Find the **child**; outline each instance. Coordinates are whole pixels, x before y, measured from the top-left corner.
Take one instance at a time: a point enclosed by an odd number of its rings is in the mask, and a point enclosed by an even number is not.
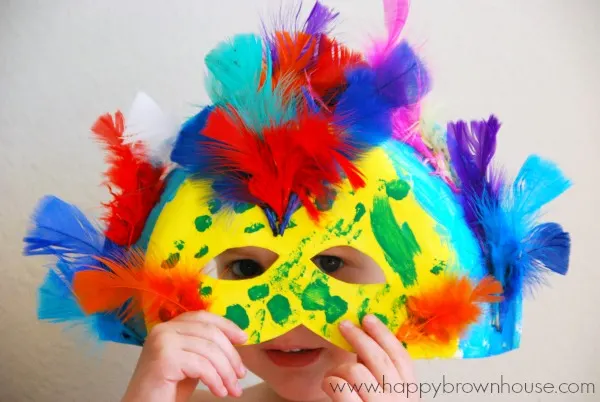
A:
[[[394,392],[388,387],[385,394],[363,387],[358,391],[351,392],[350,387],[365,384],[416,384],[412,361],[399,340],[373,315],[365,315],[362,329],[347,321],[340,323],[341,332],[358,353],[354,354],[333,345],[304,327],[300,326],[281,336],[258,345],[234,346],[245,342],[248,336],[229,320],[206,312],[190,312],[155,327],[148,337],[123,401],[165,402],[170,401],[216,401],[228,396],[244,401],[274,402],[279,401],[418,401],[418,393]],[[366,257],[362,266],[353,266],[353,255],[349,249],[328,250],[328,256],[318,256],[315,260],[320,267],[336,277],[359,283],[375,283],[384,281],[378,266]],[[259,275],[263,266],[273,262],[273,256],[267,250],[244,248],[236,251],[235,256],[229,257],[226,253],[218,258],[218,271],[228,271],[223,264],[229,260],[228,266],[242,266],[240,272],[249,271],[253,275]],[[242,392],[238,382],[247,372],[247,368],[265,381]],[[211,391],[195,391],[199,380]],[[238,275],[239,280],[249,275]],[[252,265],[260,268],[251,271]],[[290,350],[302,349],[299,353]]]
[[[555,165],[536,156],[529,157],[512,185],[490,167],[500,126],[498,119],[448,124],[447,132],[422,120],[420,103],[430,88],[428,71],[412,47],[400,37],[408,10],[407,0],[384,0],[388,38],[374,42],[366,54],[354,52],[329,36],[330,25],[337,15],[317,1],[304,25],[295,20],[262,35],[242,34],[220,44],[206,56],[207,88],[213,103],[181,125],[174,125],[146,95],[138,96],[126,121],[121,113],[102,115],[91,129],[110,151],[108,177],[113,198],[105,218],[107,226],[101,234],[78,209],[54,197],[45,197],[35,215],[35,226],[26,237],[26,255],[54,255],[58,261],[40,289],[40,319],[84,323],[101,340],[143,346],[141,356],[124,401],[188,401],[200,380],[210,389],[198,401],[240,396],[249,401],[381,401],[416,400],[411,358],[476,358],[500,354],[519,347],[523,288],[540,282],[546,272],[567,273],[571,239],[558,223],[538,223],[539,209],[571,185]],[[238,383],[247,368],[266,381],[242,393]]]

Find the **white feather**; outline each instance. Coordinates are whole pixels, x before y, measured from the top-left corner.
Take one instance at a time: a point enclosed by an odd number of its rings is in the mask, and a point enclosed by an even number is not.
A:
[[[174,117],[164,113],[155,101],[144,92],[139,92],[136,97],[132,105],[126,120],[124,139],[124,144],[140,143],[144,144],[151,162],[155,165],[164,164],[168,164],[170,159],[170,155],[180,127],[179,123]]]

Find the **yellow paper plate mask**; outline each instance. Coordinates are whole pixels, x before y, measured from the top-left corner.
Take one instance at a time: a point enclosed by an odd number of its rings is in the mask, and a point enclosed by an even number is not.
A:
[[[486,357],[519,347],[523,289],[539,282],[545,272],[567,273],[570,239],[558,223],[536,223],[539,209],[570,186],[556,166],[536,156],[529,157],[512,184],[490,168],[500,125],[494,115],[487,120],[449,123],[446,130],[422,120],[421,101],[430,89],[430,75],[415,52],[400,35],[409,5],[400,0],[395,7],[386,7],[387,38],[375,42],[366,54],[352,51],[327,35],[336,14],[317,1],[305,23],[259,35],[241,34],[219,45],[207,55],[207,89],[213,103],[180,126],[172,123],[146,95],[139,94],[126,121],[121,113],[102,116],[91,129],[110,151],[108,178],[114,200],[107,205],[106,228],[102,234],[74,207],[54,197],[44,197],[34,217],[34,225],[25,240],[27,255],[52,254],[58,261],[40,289],[40,318],[55,321],[80,321],[90,325],[100,339],[141,345],[151,327],[186,311],[205,310],[229,318],[250,335],[248,343],[262,343],[303,325],[338,346],[349,349],[337,326],[344,318],[358,324],[366,313],[375,314],[397,335],[414,357]],[[271,256],[268,264],[259,264],[252,251]],[[358,256],[353,265],[348,262],[339,250]],[[343,275],[344,270],[355,270],[354,281]]]

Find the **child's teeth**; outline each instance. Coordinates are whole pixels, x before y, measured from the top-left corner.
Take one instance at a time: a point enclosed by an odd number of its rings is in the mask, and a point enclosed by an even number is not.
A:
[[[303,349],[291,349],[286,352],[299,352]]]

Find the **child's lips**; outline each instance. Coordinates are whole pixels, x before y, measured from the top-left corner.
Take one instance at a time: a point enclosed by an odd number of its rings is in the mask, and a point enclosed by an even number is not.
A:
[[[304,348],[277,348],[275,349],[266,349],[265,352],[268,358],[276,365],[282,367],[302,367],[307,366],[315,362],[320,356],[324,349],[322,348],[312,348],[308,349]]]

